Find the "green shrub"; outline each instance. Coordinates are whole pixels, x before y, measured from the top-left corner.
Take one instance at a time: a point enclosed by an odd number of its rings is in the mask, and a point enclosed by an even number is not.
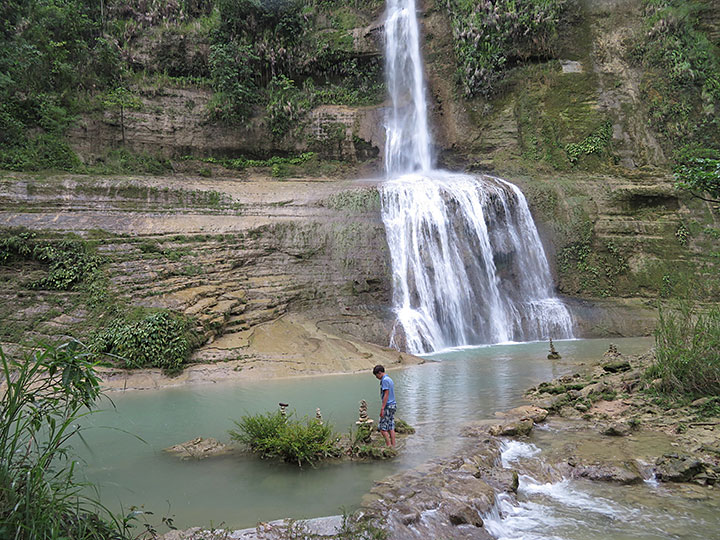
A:
[[[47,134],[40,134],[33,138],[27,139],[22,135],[11,144],[0,146],[0,169],[5,169],[19,171],[32,171],[52,169],[56,170],[75,171],[81,167],[81,161],[67,143],[55,135]]]
[[[94,174],[124,174],[131,173],[155,175],[162,175],[173,171],[173,166],[171,162],[168,158],[153,155],[140,152],[136,152],[123,148],[119,148],[110,150],[100,157],[91,165],[84,168],[83,172]]]
[[[686,147],[676,153],[674,170],[675,176],[675,187],[687,191],[695,197],[714,202],[720,202],[720,151],[711,149]]]
[[[286,417],[279,412],[243,416],[240,421],[235,421],[237,430],[229,430],[231,438],[245,445],[253,452],[258,454],[263,458],[280,458],[288,462],[297,463],[300,467],[304,463],[311,464],[322,459],[340,456],[341,449],[330,425],[322,423],[315,419],[306,418],[302,421],[296,420],[291,417]]]
[[[180,372],[193,350],[201,344],[200,336],[196,333],[190,320],[184,317],[165,311],[160,311],[136,321],[129,321],[123,318],[116,319],[107,328],[96,334],[93,343],[93,348],[96,352],[108,354],[119,358],[126,368],[158,367],[169,373]]]
[[[702,313],[694,306],[685,303],[673,310],[665,309],[660,311],[659,322],[655,333],[656,343],[656,359],[645,375],[651,380],[660,379],[658,390],[663,393],[688,398],[720,395],[720,309],[716,306]]]
[[[313,94],[299,90],[295,85],[294,81],[281,74],[274,77],[268,86],[268,103],[266,107],[266,123],[273,137],[279,139],[290,132],[292,128],[298,127],[313,104]]]
[[[6,264],[20,260],[30,260],[40,262],[48,267],[48,274],[44,277],[29,284],[30,288],[57,290],[69,290],[95,273],[104,261],[102,257],[96,255],[82,239],[72,238],[66,238],[55,241],[37,239],[35,233],[27,232],[13,232],[0,240],[0,264]]]
[[[83,495],[85,486],[74,479],[75,461],[70,458],[68,442],[79,434],[78,418],[87,414],[100,395],[99,382],[94,369],[93,357],[73,342],[55,347],[47,346],[29,356],[16,360],[6,357],[0,347],[3,390],[0,394],[0,538],[19,540],[52,539],[97,540],[131,538],[124,526],[126,522],[108,514],[100,504]]]
[[[601,126],[579,143],[573,143],[567,144],[565,148],[568,158],[571,163],[576,164],[581,157],[593,154],[596,154],[601,156],[607,152],[612,138],[612,123],[608,120]]]
[[[102,36],[101,27],[103,13],[98,2],[89,2],[85,0],[33,0],[20,2],[4,2],[1,14],[3,28],[0,32],[0,128],[0,167],[18,170],[31,170],[47,168],[67,169],[78,164],[77,159],[67,146],[56,138],[73,122],[77,110],[77,96],[91,89],[101,89],[115,82],[121,72],[118,46]],[[40,136],[27,137],[28,130],[42,131]]]
[[[237,43],[231,40],[213,44],[210,53],[210,69],[212,80],[212,86],[215,93],[208,107],[213,118],[229,121],[243,122],[250,116],[253,104],[258,100],[256,85],[252,65],[256,58],[250,45]]]

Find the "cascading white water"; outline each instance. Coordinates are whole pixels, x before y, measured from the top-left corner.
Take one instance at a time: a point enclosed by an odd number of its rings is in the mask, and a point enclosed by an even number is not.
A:
[[[388,175],[397,175],[416,170],[429,170],[431,166],[431,145],[427,119],[421,55],[419,45],[419,33],[414,0],[388,0],[385,26],[386,48],[386,78],[392,105],[387,118],[386,133],[385,168]]]
[[[387,116],[385,166],[388,179],[381,188],[382,213],[392,260],[395,311],[403,331],[405,348],[412,353],[426,353],[457,346],[572,337],[572,320],[566,307],[554,296],[549,266],[525,198],[517,187],[499,178],[452,173],[432,168],[431,136],[428,127],[415,0],[388,0],[385,28],[387,81],[392,104]]]

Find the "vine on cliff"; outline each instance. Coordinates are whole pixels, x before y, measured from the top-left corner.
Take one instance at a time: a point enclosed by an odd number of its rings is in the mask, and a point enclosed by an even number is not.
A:
[[[644,0],[645,33],[638,39],[632,52],[632,59],[645,69],[642,90],[652,125],[673,156],[677,187],[701,198],[720,199],[720,122],[717,113],[720,107],[720,62],[717,48],[707,36],[704,19],[709,6],[705,2],[673,0]]]

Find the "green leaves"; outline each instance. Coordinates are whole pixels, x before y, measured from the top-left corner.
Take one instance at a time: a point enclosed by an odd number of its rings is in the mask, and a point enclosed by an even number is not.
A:
[[[565,150],[569,160],[572,164],[576,164],[581,157],[593,154],[602,155],[607,152],[609,146],[612,138],[612,123],[608,120],[579,143],[571,143],[566,145]]]
[[[641,89],[641,99],[646,102],[652,126],[661,136],[661,140],[670,150],[687,145],[720,150],[720,126],[716,112],[720,106],[720,61],[717,54],[717,49],[704,30],[705,9],[711,9],[707,2],[675,0],[645,0],[644,13],[645,32],[639,34],[632,53],[633,59],[645,69]],[[680,167],[690,167],[680,171],[680,175],[689,177],[686,186],[681,178],[679,187],[700,193],[703,181],[699,179],[699,185],[693,185],[693,176],[700,173],[706,164],[688,164],[682,157],[677,160]]]
[[[70,538],[81,540],[123,539],[127,537],[112,516],[108,515],[100,505],[80,494],[82,486],[73,479],[74,463],[71,458],[68,442],[80,429],[76,423],[94,404],[100,395],[99,382],[95,370],[94,356],[76,341],[54,346],[45,346],[21,358],[8,358],[0,347],[0,363],[3,389],[0,393],[0,537],[27,540],[42,538]]]
[[[253,104],[257,102],[257,88],[253,66],[258,59],[250,45],[229,40],[217,42],[211,46],[210,55],[210,67],[213,89],[215,93],[209,106],[212,116],[221,120],[243,122],[250,116]]]
[[[658,390],[665,393],[687,398],[720,395],[720,309],[713,307],[707,310],[685,302],[672,309],[661,310],[655,335],[656,341],[656,360],[646,374],[649,379],[660,379]]]
[[[714,202],[720,202],[720,152],[708,149],[704,149],[679,155],[677,164],[674,168],[676,188],[688,191],[696,197]]]
[[[44,277],[28,284],[31,288],[57,290],[69,290],[96,272],[104,262],[103,258],[93,253],[83,240],[74,238],[67,238],[56,241],[37,240],[34,233],[26,232],[19,232],[0,239],[0,264],[7,264],[15,260],[30,260],[42,263],[48,267],[48,274]]]
[[[168,311],[160,311],[137,321],[128,321],[121,318],[114,321],[104,330],[96,335],[92,347],[95,352],[109,354],[121,360],[126,368],[158,367],[172,374],[180,371],[194,349],[200,344],[200,338],[194,330],[191,321],[181,316],[172,314]]]
[[[280,458],[286,461],[296,463],[300,466],[304,463],[310,464],[321,459],[338,456],[341,451],[330,425],[322,423],[315,419],[306,418],[302,421],[283,416],[280,411],[271,413],[243,416],[240,421],[234,422],[238,429],[229,431],[231,438],[245,445],[252,451],[264,458]]]

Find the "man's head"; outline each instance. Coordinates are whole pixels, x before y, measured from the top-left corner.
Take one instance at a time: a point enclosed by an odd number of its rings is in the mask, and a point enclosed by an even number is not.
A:
[[[381,365],[376,365],[373,369],[373,375],[378,379],[382,379],[382,378],[385,374],[385,370],[383,366]]]

